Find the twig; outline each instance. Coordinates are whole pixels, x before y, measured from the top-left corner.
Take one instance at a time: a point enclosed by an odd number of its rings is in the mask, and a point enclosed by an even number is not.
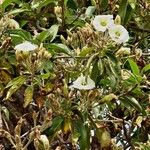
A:
[[[118,118],[114,116],[109,112],[108,116],[116,120],[117,121],[122,122],[124,122],[129,125],[131,124],[127,121],[126,121],[123,119]]]
[[[52,58],[55,60],[58,59],[68,59],[72,58],[83,59],[87,59],[91,57],[89,56],[73,56],[75,57],[69,56],[57,56]]]
[[[0,110],[0,129],[2,129],[3,125],[2,119],[1,108]]]

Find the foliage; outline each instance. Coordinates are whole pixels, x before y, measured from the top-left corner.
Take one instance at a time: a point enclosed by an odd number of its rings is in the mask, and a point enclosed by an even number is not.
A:
[[[0,6],[0,137],[0,148],[22,150],[45,150],[52,149],[56,150],[60,149],[85,150],[94,149],[107,150],[118,150],[135,149],[148,150],[150,146],[150,45],[150,0],[87,0],[33,0],[29,1],[23,0],[2,0]],[[109,23],[113,23],[111,27]]]

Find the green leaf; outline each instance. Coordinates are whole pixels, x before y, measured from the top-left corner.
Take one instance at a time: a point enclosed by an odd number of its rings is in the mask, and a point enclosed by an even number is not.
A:
[[[99,73],[100,73],[98,65],[98,60],[96,60],[93,65],[92,71],[91,74],[91,79],[93,79],[96,83],[98,76],[99,78]]]
[[[33,86],[28,86],[25,91],[24,96],[24,103],[23,107],[26,108],[30,103],[32,101],[34,88]]]
[[[108,68],[109,68],[111,73],[113,74],[115,78],[119,78],[119,72],[117,72],[118,70],[117,71],[113,63],[109,60],[108,61]]]
[[[26,78],[23,74],[22,76],[17,77],[12,80],[7,84],[5,88],[8,88],[14,85],[19,85],[20,83],[23,84],[25,82]]]
[[[122,25],[123,23],[124,25],[124,20],[126,15],[128,3],[127,0],[121,0],[119,7],[119,12],[118,13],[121,18]]]
[[[140,71],[137,64],[131,59],[128,59],[128,61],[130,65],[132,71],[134,75],[140,75]]]
[[[108,0],[102,0],[101,3],[101,7],[104,11],[108,6]]]
[[[46,129],[44,132],[45,134],[51,137],[55,135],[57,131],[61,128],[64,118],[60,116],[55,117],[52,121],[52,124],[50,128]]]
[[[147,64],[142,70],[141,72],[143,73],[147,73],[145,72],[150,71],[150,64]]]
[[[135,10],[136,4],[137,1],[136,0],[128,0],[128,2],[133,10],[134,8]]]
[[[96,9],[96,7],[94,6],[89,6],[86,10],[85,15],[91,17],[92,16]]]
[[[23,83],[21,82],[19,82],[19,83],[12,86],[11,87],[8,91],[6,96],[6,100],[10,98],[12,95],[14,93],[21,87]]]
[[[126,101],[133,107],[138,111],[141,112],[143,112],[143,108],[142,107],[137,100],[133,97],[126,97]]]
[[[78,130],[79,135],[80,133],[79,140],[80,150],[88,150],[90,147],[90,131],[88,127],[89,126],[85,124],[80,120],[79,120],[74,124],[75,126],[77,132]]]
[[[27,41],[31,41],[32,39],[32,34],[31,36],[30,32],[28,32],[22,29],[14,29],[6,31],[10,34],[10,36],[14,42],[12,43],[15,45],[19,44],[19,42],[20,42]],[[19,41],[18,43],[17,38]]]
[[[16,78],[15,78],[9,82],[5,88],[9,88],[10,86],[10,88],[7,93],[6,98],[7,99],[9,99],[12,95],[12,94],[18,90],[24,83],[26,79],[25,76],[20,76]]]
[[[69,8],[76,10],[77,9],[77,5],[75,1],[76,0],[65,0],[65,5]]]
[[[13,45],[16,45],[21,43],[25,41],[24,38],[20,37],[20,35],[11,34],[11,36],[10,34]]]
[[[57,1],[53,0],[42,0],[38,1],[34,3],[32,3],[32,7],[31,5],[32,9],[36,9],[40,10],[41,8],[46,6],[52,3],[55,3]]]
[[[21,9],[15,9],[9,12],[8,15],[12,15],[17,14],[24,12],[29,12],[31,10],[27,9],[19,8]]]
[[[120,4],[119,11],[119,15],[121,18],[121,23],[124,25],[130,20],[134,11],[134,9],[132,9],[136,7],[135,6],[136,2],[135,3],[132,1],[136,1],[137,0],[122,0]]]
[[[106,55],[110,60],[116,64],[118,63],[118,61],[116,57],[114,56],[116,55],[111,54],[113,53],[107,52]]]
[[[36,39],[41,42],[45,41],[47,38],[50,38],[50,42],[52,42],[55,38],[57,34],[58,30],[59,25],[58,27],[58,25],[53,25],[49,28],[51,29],[48,29],[44,31],[43,31],[37,35]]]
[[[127,7],[127,9],[126,14],[124,20],[124,25],[128,23],[131,18],[134,11],[134,8],[133,10],[129,4]],[[131,13],[128,13],[129,12]]]
[[[48,46],[49,50],[53,50],[58,53],[64,53],[71,56],[70,51],[70,50],[66,45],[59,43],[57,44],[49,44]]]
[[[19,0],[4,0],[1,6],[1,7],[3,10],[4,11],[5,11],[6,7],[13,3],[21,4],[20,3],[22,2]]]
[[[85,56],[89,54],[93,51],[93,48],[89,47],[83,47],[79,55],[80,56],[84,57]]]
[[[4,113],[7,119],[8,121],[9,119],[10,114],[8,109],[4,106],[2,106],[1,109]]]

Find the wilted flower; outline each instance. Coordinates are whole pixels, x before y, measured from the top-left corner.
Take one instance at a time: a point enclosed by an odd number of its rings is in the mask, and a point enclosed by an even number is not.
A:
[[[33,51],[37,49],[38,47],[38,45],[33,44],[27,41],[24,42],[20,44],[16,45],[14,49],[18,51]]]
[[[130,55],[130,51],[131,49],[127,47],[122,47],[116,52],[116,56]]]
[[[121,71],[121,76],[123,80],[126,80],[130,78],[131,76],[131,72],[127,70],[123,69]]]
[[[113,41],[114,41],[118,44],[124,43],[128,41],[129,39],[129,35],[127,30],[121,25],[115,25],[110,28],[109,29],[109,34]]]
[[[106,30],[107,29],[114,24],[113,17],[113,15],[99,15],[95,17],[92,23],[95,29],[99,31],[105,32]]]
[[[135,56],[137,60],[141,58],[140,57],[142,56],[142,50],[140,48],[136,48],[135,51]]]
[[[82,89],[85,90],[89,90],[95,88],[95,82],[88,76],[89,77],[83,76],[83,74],[80,74],[82,75],[78,77],[73,83],[74,84],[69,87],[74,88],[82,90]]]
[[[49,149],[50,146],[49,141],[46,135],[40,135],[40,140],[42,143],[44,147],[44,149]]]

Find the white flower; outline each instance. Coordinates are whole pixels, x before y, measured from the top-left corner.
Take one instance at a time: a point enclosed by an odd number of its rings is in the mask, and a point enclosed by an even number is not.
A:
[[[113,17],[113,15],[99,15],[95,17],[92,23],[95,29],[99,31],[105,32],[106,30],[107,29],[114,24]]]
[[[129,35],[127,30],[121,25],[115,25],[110,28],[109,29],[109,34],[113,41],[114,41],[118,44],[124,43],[128,41],[129,39]]]
[[[33,51],[37,49],[38,47],[38,45],[33,44],[27,41],[24,42],[20,44],[16,45],[14,49],[18,51],[29,51],[27,52],[32,51]]]
[[[81,74],[82,75],[78,77],[73,83],[74,84],[69,87],[74,88],[81,90],[83,89],[84,90],[89,90],[95,88],[95,82],[89,77],[90,76],[86,77]]]

